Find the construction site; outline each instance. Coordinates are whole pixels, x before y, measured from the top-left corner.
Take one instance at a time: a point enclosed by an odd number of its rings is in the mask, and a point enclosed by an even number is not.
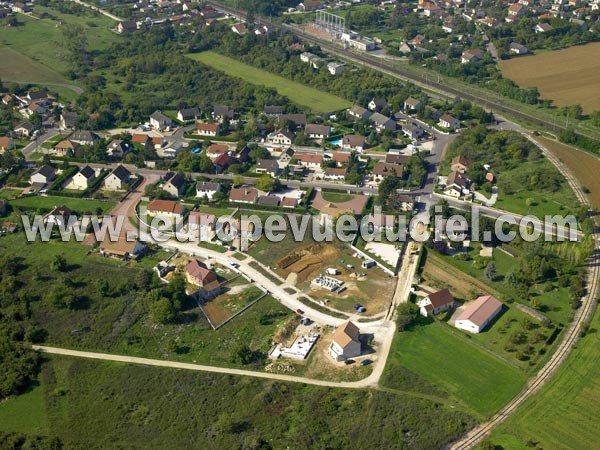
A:
[[[276,262],[275,267],[277,273],[291,285],[295,286],[315,299],[342,311],[353,312],[357,303],[365,306],[369,315],[373,315],[386,311],[393,293],[395,283],[394,279],[377,267],[363,268],[364,259],[352,251],[349,246],[342,243],[315,243],[293,249],[287,254]],[[325,266],[335,270],[336,274],[333,278],[324,273]],[[330,284],[328,280],[336,280]]]

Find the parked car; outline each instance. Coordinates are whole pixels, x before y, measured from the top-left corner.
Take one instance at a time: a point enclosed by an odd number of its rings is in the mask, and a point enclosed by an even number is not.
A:
[[[355,360],[351,359],[346,359],[344,362],[345,365],[349,365],[355,363]]]
[[[304,314],[304,311],[300,309],[297,309],[296,312],[297,314],[302,315]]]
[[[370,365],[373,361],[370,359],[365,359],[360,362],[361,367],[362,366],[365,366]]]

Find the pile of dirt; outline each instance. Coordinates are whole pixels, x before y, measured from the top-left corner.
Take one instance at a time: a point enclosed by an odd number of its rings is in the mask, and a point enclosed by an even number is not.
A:
[[[295,279],[294,285],[305,282],[318,274],[322,269],[324,265],[330,264],[338,259],[341,251],[331,244],[311,244],[311,245],[295,250],[282,258],[275,264],[280,270],[279,274],[286,279],[291,274],[296,274],[289,279]]]

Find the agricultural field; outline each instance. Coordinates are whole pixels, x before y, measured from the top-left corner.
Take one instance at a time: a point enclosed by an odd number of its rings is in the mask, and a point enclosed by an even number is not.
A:
[[[600,327],[600,312],[596,311],[595,316],[590,325],[589,331],[572,352],[565,363],[542,390],[531,398],[513,415],[492,434],[490,441],[505,448],[525,449],[532,447],[527,443],[532,441],[537,443],[538,448],[567,448],[581,450],[589,450],[591,443],[600,441],[600,435],[597,424],[600,412],[600,336],[597,332]]]
[[[534,139],[544,146],[564,163],[582,185],[589,190],[588,197],[592,205],[596,209],[600,209],[600,178],[596,175],[600,173],[600,158],[589,153],[547,138],[541,137],[535,137]]]
[[[213,68],[226,73],[231,76],[238,77],[249,83],[266,86],[275,89],[282,95],[286,96],[293,102],[309,108],[314,112],[328,112],[340,110],[352,106],[349,102],[341,98],[298,83],[285,78],[251,66],[211,51],[186,55],[189,57]]]
[[[480,419],[487,418],[519,392],[526,380],[525,374],[518,368],[476,342],[468,336],[452,328],[444,323],[434,322],[432,323],[415,325],[410,330],[397,334],[394,339],[384,378],[384,383],[394,383],[394,371],[401,367],[433,384],[450,396],[449,401],[459,409],[466,409]],[[435,395],[439,395],[436,388],[429,388]]]
[[[51,356],[42,367],[38,397],[30,398],[26,409],[35,410],[46,419],[48,435],[58,437],[66,448],[148,447],[171,448],[331,448],[339,446],[346,448],[440,448],[460,435],[474,423],[473,418],[461,411],[453,410],[433,400],[395,391],[335,389],[225,375],[103,362]],[[40,429],[28,420],[21,428],[21,432],[38,433]],[[0,413],[13,411],[11,401],[0,404]],[[9,431],[11,422],[1,421],[0,431]]]
[[[562,106],[581,104],[585,113],[600,109],[600,86],[597,82],[597,75],[600,70],[600,43],[592,43],[584,45],[571,47],[566,49],[544,52],[536,55],[500,60],[499,65],[504,77],[516,82],[520,87],[537,87],[541,94],[542,98],[551,99],[555,105]]]

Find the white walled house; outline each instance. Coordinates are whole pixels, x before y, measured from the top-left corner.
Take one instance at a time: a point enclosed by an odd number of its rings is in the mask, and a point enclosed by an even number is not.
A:
[[[464,310],[456,320],[455,323],[455,327],[474,334],[478,334],[486,328],[502,310],[503,304],[494,297],[490,295],[486,295],[478,298]]]
[[[74,189],[83,190],[87,189],[91,184],[96,177],[95,170],[89,166],[85,166],[77,173],[72,177],[71,185]]]
[[[328,350],[329,355],[336,361],[344,361],[349,358],[360,356],[361,352],[360,332],[358,327],[352,322],[348,321],[337,328],[333,334],[331,344]]]
[[[108,175],[104,181],[104,185],[107,190],[116,191],[125,189],[125,185],[131,176],[131,172],[123,166],[119,165]]]
[[[196,197],[200,197],[200,198],[204,197],[208,199],[208,200],[212,200],[214,195],[218,192],[222,192],[222,187],[219,183],[202,181],[196,184]]]
[[[440,117],[438,124],[441,127],[454,130],[460,128],[460,121],[452,116],[448,115],[449,114],[445,114]]]
[[[417,302],[422,316],[427,317],[430,315],[435,315],[448,310],[453,307],[455,302],[448,288],[443,289],[443,290],[433,293]]]
[[[33,184],[41,184],[45,185],[55,179],[55,170],[52,166],[44,165],[35,171],[30,177],[30,182],[33,186]]]

